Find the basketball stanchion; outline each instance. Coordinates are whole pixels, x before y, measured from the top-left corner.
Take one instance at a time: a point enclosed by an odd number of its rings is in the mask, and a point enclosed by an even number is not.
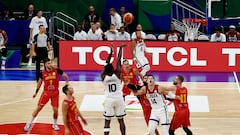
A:
[[[184,18],[182,21],[187,30],[185,33],[184,37],[184,41],[194,41],[198,39],[198,30],[202,23],[203,26],[207,26],[207,21],[206,19],[190,18]]]

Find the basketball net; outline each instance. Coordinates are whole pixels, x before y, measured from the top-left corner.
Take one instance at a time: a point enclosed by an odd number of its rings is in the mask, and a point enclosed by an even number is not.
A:
[[[201,25],[201,22],[202,24],[204,20],[205,21],[204,19],[190,18],[186,18],[182,20],[183,23],[187,30],[185,33],[184,40],[187,41],[193,41],[197,39],[198,37],[198,30]]]

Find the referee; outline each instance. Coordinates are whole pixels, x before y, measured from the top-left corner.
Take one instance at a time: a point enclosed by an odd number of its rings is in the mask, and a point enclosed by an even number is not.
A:
[[[31,50],[32,56],[35,56],[36,60],[36,80],[37,82],[40,76],[40,66],[41,60],[43,60],[47,58],[48,58],[48,50],[50,50],[50,42],[48,37],[45,33],[46,31],[46,27],[45,29],[44,25],[39,25],[39,33],[34,36],[32,45],[31,46]]]

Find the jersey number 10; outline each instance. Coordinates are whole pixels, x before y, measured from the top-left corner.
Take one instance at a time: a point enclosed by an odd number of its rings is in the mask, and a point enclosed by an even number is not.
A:
[[[111,92],[115,92],[116,90],[116,84],[110,84],[108,85],[109,89],[110,94]]]

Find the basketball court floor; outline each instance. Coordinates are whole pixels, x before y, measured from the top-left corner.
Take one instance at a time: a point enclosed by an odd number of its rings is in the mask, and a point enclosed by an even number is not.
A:
[[[235,80],[240,77],[238,73],[235,77],[233,73],[216,73],[172,72],[152,72],[159,84],[166,85],[170,85],[175,75],[180,74],[184,76],[186,80],[184,84],[189,90],[189,100],[191,115],[191,129],[194,135],[240,135],[240,93],[238,85]],[[31,98],[36,89],[35,74],[35,70],[6,70],[0,72],[0,135],[32,134],[53,135],[63,135],[63,125],[60,131],[55,131],[51,129],[52,117],[52,110],[49,102],[39,114],[31,130],[27,133],[23,131],[24,124],[30,119],[32,113],[36,106],[42,90],[42,87],[35,99]],[[90,132],[95,135],[102,135],[103,133],[104,119],[102,114],[103,104],[103,86],[100,80],[100,71],[85,72],[81,71],[66,71],[70,78],[70,83],[73,87],[75,91],[74,95],[75,97],[81,112],[88,122],[88,126],[84,126],[85,130]],[[126,101],[127,116],[125,117],[126,131],[127,135],[144,135],[147,131],[147,127],[143,118],[142,112],[138,102],[133,96],[129,96]],[[116,118],[112,118],[110,135],[120,135],[119,127]],[[62,120],[61,105],[59,111],[59,116],[58,123],[62,125]],[[181,128],[174,132],[178,135],[185,135]],[[172,103],[168,102],[170,113],[171,117],[173,113]],[[60,97],[60,105],[65,95],[61,92]],[[60,81],[60,91],[64,83],[64,81]],[[158,128],[160,131],[160,126]]]

